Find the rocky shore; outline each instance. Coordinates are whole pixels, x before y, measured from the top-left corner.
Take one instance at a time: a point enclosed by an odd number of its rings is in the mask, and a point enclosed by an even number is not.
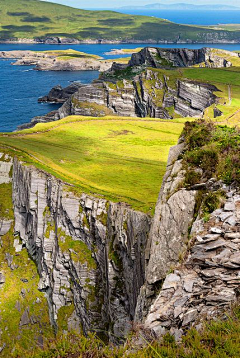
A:
[[[79,40],[75,38],[50,37],[42,38],[33,38],[35,39],[27,38],[11,38],[7,39],[1,38],[0,43],[13,43],[18,44],[16,43],[37,44],[60,44],[58,45],[65,44],[141,44],[139,43],[148,44],[197,44],[206,43],[213,44],[220,43],[218,44],[225,43],[230,43],[234,44],[236,43],[240,43],[240,39],[233,39],[235,40],[230,39],[214,37],[209,36],[203,39],[195,40],[189,39],[183,40],[179,39],[175,41],[172,41],[164,39],[155,40],[150,38],[145,40],[133,39],[135,38],[129,39],[116,40],[100,39],[102,38],[97,39],[93,39]]]
[[[35,69],[41,71],[81,71],[88,70],[99,71],[105,71],[111,68],[112,62],[103,60],[101,57],[78,52],[71,50],[63,51],[48,51],[44,52],[24,51],[15,51],[0,51],[0,59],[12,59],[16,60],[12,65],[29,66],[35,66]]]

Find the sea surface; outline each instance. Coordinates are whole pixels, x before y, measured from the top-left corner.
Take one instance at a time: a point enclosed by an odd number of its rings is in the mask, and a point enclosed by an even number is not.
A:
[[[38,98],[47,94],[53,86],[58,85],[66,86],[75,81],[79,81],[85,85],[98,77],[98,71],[92,71],[61,72],[50,71],[46,72],[33,70],[32,66],[12,66],[13,60],[0,60],[0,132],[10,132],[16,130],[17,126],[30,121],[33,117],[45,114],[53,110],[57,109],[59,105],[47,103],[41,104],[37,102]],[[114,58],[123,57],[123,55],[114,56],[105,54],[113,49],[143,47],[149,44],[103,44],[89,45],[85,44],[83,45],[71,45],[71,48],[88,53],[96,54],[105,58]],[[45,45],[13,44],[0,44],[0,51],[21,50],[32,50],[37,51],[53,49],[68,49],[70,45]],[[240,44],[217,44],[210,47],[222,48],[231,51],[240,50]],[[185,47],[194,48],[209,47],[209,45],[203,44],[191,45],[193,44],[179,44],[174,47],[181,48]],[[158,46],[168,48],[173,47],[173,45],[172,44]]]
[[[209,11],[211,10],[206,11],[200,10],[201,11],[191,10],[144,10],[146,9],[140,10],[130,10],[118,9],[117,11],[122,13],[134,15],[138,15],[151,16],[166,19],[180,24],[203,25],[229,24],[240,24],[240,10],[227,10]]]

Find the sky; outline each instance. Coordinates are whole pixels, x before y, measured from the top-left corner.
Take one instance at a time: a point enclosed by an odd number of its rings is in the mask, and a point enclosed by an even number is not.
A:
[[[219,4],[239,6],[240,8],[240,0],[232,0],[228,1],[224,0],[171,0],[161,0],[163,1],[155,0],[86,0],[43,0],[47,1],[66,5],[74,7],[83,9],[96,8],[116,8],[124,6],[139,6],[149,4],[158,3],[186,3],[199,5],[202,4]]]

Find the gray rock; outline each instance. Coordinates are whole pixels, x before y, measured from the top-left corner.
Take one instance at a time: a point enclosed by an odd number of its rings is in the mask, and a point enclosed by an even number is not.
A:
[[[31,321],[30,322],[29,312],[29,308],[27,308],[22,315],[20,321],[19,326],[20,324],[20,327],[27,325],[30,325]]]
[[[0,285],[3,285],[5,282],[5,277],[3,272],[0,272]]]
[[[163,287],[162,285],[162,290],[168,289],[171,288],[176,288],[179,281],[180,281],[180,277],[178,275],[174,274],[169,274],[164,282]]]
[[[206,244],[204,244],[204,249],[207,251],[216,249],[222,247],[224,247],[226,243],[224,239],[219,238],[219,239],[216,240],[208,243]]]
[[[227,211],[234,211],[235,209],[235,203],[233,202],[226,202],[224,206],[224,210]]]
[[[189,311],[184,314],[184,316],[182,324],[183,327],[188,325],[195,320],[198,314],[198,310],[196,309],[190,309]]]
[[[211,226],[210,231],[212,234],[217,234],[221,235],[223,233],[222,229],[221,229],[218,227],[212,227]]]
[[[40,276],[39,289],[47,294],[51,321],[56,324],[59,309],[72,303],[75,305],[77,320],[85,333],[94,330],[104,331],[107,324],[113,328],[114,334],[111,339],[117,341],[117,335],[120,341],[130,328],[129,322],[133,319],[139,291],[145,280],[145,251],[150,225],[150,219],[147,215],[133,210],[121,203],[109,203],[105,200],[83,194],[79,197],[65,188],[65,184],[51,176],[32,167],[23,165],[15,159],[13,170],[13,197],[15,220],[15,230],[19,235],[30,256],[37,264]],[[61,251],[61,243],[69,236],[75,241],[81,242],[83,248],[86,252],[87,259],[76,259],[73,250]],[[47,238],[44,234],[51,223],[52,227],[58,227],[58,233],[51,229]],[[70,320],[69,327],[75,327],[75,323]]]

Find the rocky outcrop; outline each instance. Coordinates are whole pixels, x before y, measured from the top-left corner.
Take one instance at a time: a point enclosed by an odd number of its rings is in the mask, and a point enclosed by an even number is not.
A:
[[[221,50],[217,50],[204,48],[199,50],[177,49],[143,48],[140,52],[133,54],[128,65],[124,64],[113,63],[111,69],[105,72],[90,85],[81,85],[77,88],[73,85],[63,89],[58,86],[53,88],[47,95],[39,99],[39,101],[52,101],[64,104],[60,109],[44,116],[34,118],[31,123],[22,125],[18,129],[30,128],[39,122],[47,122],[64,118],[69,115],[102,116],[114,114],[120,116],[144,117],[148,116],[153,118],[172,119],[174,115],[179,114],[184,117],[201,117],[204,113],[205,109],[214,104],[218,104],[218,99],[215,93],[220,90],[213,85],[185,79],[177,72],[169,75],[161,73],[153,68],[167,68],[192,66],[196,64],[211,67],[227,67],[232,64],[226,59],[232,56],[237,58],[239,54]],[[123,79],[119,80],[120,75]],[[130,77],[132,79],[124,79]]]
[[[167,276],[162,285],[160,293],[152,305],[145,321],[145,327],[154,330],[158,337],[163,335],[168,329],[178,341],[185,331],[194,325],[199,329],[202,327],[201,322],[207,319],[214,319],[224,313],[230,306],[238,301],[240,293],[240,280],[239,276],[240,262],[240,196],[235,189],[225,188],[227,193],[227,199],[223,209],[218,209],[212,213],[209,222],[206,224],[201,220],[196,221],[192,231],[193,241],[194,242],[185,262]]]
[[[144,285],[138,298],[138,304],[135,319],[138,321],[143,321],[148,313],[149,307],[161,287],[163,281],[166,276],[168,271],[178,263],[180,255],[186,250],[188,239],[188,231],[194,220],[197,192],[196,190],[187,190],[182,187],[186,172],[182,167],[182,160],[178,158],[184,149],[184,143],[180,143],[170,150],[166,173],[164,177],[157,204],[156,203],[155,213],[151,227],[148,244],[146,251],[146,280]]]
[[[125,336],[130,328],[130,323],[133,319],[139,290],[145,279],[145,264],[144,253],[148,236],[150,221],[146,215],[132,210],[122,203],[112,203],[83,194],[78,197],[71,192],[71,188],[53,177],[32,167],[27,167],[15,160],[13,171],[13,198],[15,221],[15,230],[19,235],[22,241],[22,245],[27,247],[29,254],[36,263],[40,277],[39,290],[44,291],[48,299],[52,324],[57,325],[58,314],[64,306],[73,305],[72,315],[68,317],[70,326],[75,322],[78,328],[85,333],[92,331],[99,332],[115,341]]]
[[[170,82],[168,77],[158,77],[158,73],[153,70],[148,69],[139,75],[137,75],[130,81],[125,79],[119,83],[115,83],[108,81],[98,80],[89,85],[85,85],[79,86],[78,90],[66,101],[60,109],[44,116],[34,118],[30,124],[22,125],[17,128],[22,129],[31,127],[40,122],[47,122],[60,119],[70,115],[97,116],[102,116],[111,114],[121,116],[144,117],[148,116],[155,118],[171,119],[173,111],[184,117],[201,117],[205,109],[218,101],[216,94],[218,90],[215,86],[208,84],[198,82],[183,80],[179,77]],[[62,95],[61,89],[54,87],[50,92],[48,96],[43,97],[43,99],[49,100],[55,96]]]
[[[0,51],[0,58],[9,59],[17,59],[12,65],[29,66],[35,66],[34,69],[41,71],[101,71],[105,71],[111,68],[112,62],[103,60],[99,57],[86,54],[80,55],[78,56],[69,54],[69,56],[62,54],[63,58],[57,51],[48,52],[18,51]]]
[[[146,47],[137,53],[133,53],[130,61],[128,65],[132,67],[137,66],[144,66],[156,68],[190,67],[196,65],[201,65],[207,67],[214,67],[218,68],[225,67],[229,67],[233,65],[227,58],[230,56],[234,57],[238,57],[237,53],[222,50],[218,50],[218,54],[216,54],[214,49],[209,48],[195,49],[179,49],[175,48],[169,49],[164,49],[155,47]]]
[[[62,86],[58,85],[52,88],[49,93],[45,96],[39,98],[38,101],[39,102],[46,102],[63,103],[67,101],[79,88],[83,86],[82,84],[78,82],[74,82],[65,88],[62,88]]]
[[[178,89],[177,96],[173,98],[173,101],[176,113],[178,113],[184,117],[199,117],[203,115],[204,110],[213,104],[217,102],[217,96],[213,93],[219,91],[215,86],[208,84],[200,83],[192,81],[178,81]]]

